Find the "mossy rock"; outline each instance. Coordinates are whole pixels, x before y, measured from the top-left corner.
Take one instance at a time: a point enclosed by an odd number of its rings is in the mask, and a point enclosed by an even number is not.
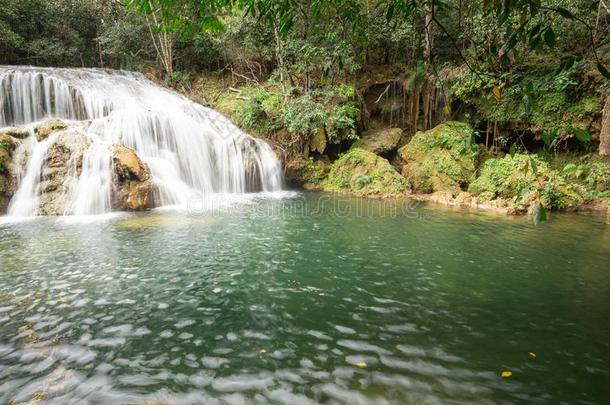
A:
[[[387,160],[363,149],[353,148],[332,164],[328,178],[322,184],[323,190],[358,196],[387,198],[403,196],[408,193],[410,186],[409,182],[397,172]]]
[[[24,139],[30,136],[30,132],[26,128],[14,127],[8,127],[10,128],[5,128],[1,130],[0,135],[1,137],[3,135],[19,139]]]
[[[52,119],[41,124],[35,127],[34,130],[37,140],[41,142],[46,139],[54,132],[68,128],[67,126],[63,121],[56,119]]]
[[[320,188],[321,184],[327,176],[330,169],[330,162],[327,160],[317,160],[313,158],[297,157],[286,164],[286,177],[289,183],[309,189],[313,189]]]
[[[564,177],[535,155],[516,154],[512,157],[508,155],[500,159],[489,159],[481,166],[479,177],[470,184],[469,191],[477,195],[479,201],[492,201],[498,199],[510,200],[525,211],[533,204],[539,201],[546,207],[550,209],[564,209],[575,208],[582,203],[583,199],[574,185],[569,183]]]
[[[376,154],[386,154],[396,150],[401,140],[402,132],[402,128],[385,128],[387,129],[365,131],[362,135],[362,138],[354,143],[353,148],[360,148]]]
[[[474,131],[468,124],[457,122],[446,122],[428,131],[416,133],[408,144],[397,151],[405,163],[401,172],[412,185],[414,190],[419,192],[428,193],[439,191],[458,191],[466,187],[472,181],[477,165],[480,150],[473,141]]]

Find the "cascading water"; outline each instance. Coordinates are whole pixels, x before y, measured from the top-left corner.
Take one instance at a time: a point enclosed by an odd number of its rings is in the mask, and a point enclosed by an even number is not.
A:
[[[62,213],[69,215],[86,215],[108,213],[111,209],[112,177],[111,145],[121,145],[133,149],[150,169],[155,189],[154,206],[187,205],[195,199],[227,194],[239,194],[256,191],[279,191],[282,185],[281,165],[269,145],[244,133],[218,112],[189,101],[178,94],[159,87],[139,74],[123,72],[109,72],[91,69],[57,69],[25,67],[0,67],[0,128],[19,125],[33,128],[36,123],[51,118],[59,118],[69,123],[69,130],[76,128],[90,140],[82,158],[82,167],[64,182],[66,205]],[[15,153],[21,157],[14,162],[17,181],[17,190],[9,206],[8,214],[15,216],[30,216],[39,214],[39,198],[44,180],[45,158],[54,136],[39,142],[31,131],[30,137],[22,142]]]

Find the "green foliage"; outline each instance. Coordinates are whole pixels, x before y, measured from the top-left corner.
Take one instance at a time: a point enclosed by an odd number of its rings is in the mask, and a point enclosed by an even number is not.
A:
[[[327,132],[329,139],[329,141],[337,143],[343,138],[351,140],[357,140],[359,137],[357,133],[357,126],[360,119],[360,109],[350,103],[348,104],[342,104],[335,106],[328,118],[327,127]]]
[[[517,153],[513,157],[508,156],[501,158],[487,160],[480,169],[480,174],[470,185],[469,190],[478,195],[481,201],[489,201],[497,199],[504,199],[512,202],[523,209],[541,203],[544,207],[552,209],[561,209],[577,207],[582,202],[582,198],[575,187],[571,184],[558,172],[550,168],[548,164],[535,155],[528,155]]]
[[[316,102],[310,95],[306,95],[290,100],[287,104],[282,114],[282,121],[286,129],[291,133],[302,135],[304,136],[313,134],[323,127],[328,119],[328,116],[321,103]]]

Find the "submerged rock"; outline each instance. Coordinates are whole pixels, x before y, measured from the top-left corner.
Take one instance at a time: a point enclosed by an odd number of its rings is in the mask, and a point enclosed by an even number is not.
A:
[[[120,145],[112,145],[112,151],[114,182],[112,201],[113,209],[127,211],[136,211],[148,209],[153,207],[153,199],[154,187],[151,177],[150,169],[139,157],[134,150]]]
[[[48,149],[41,170],[41,180],[38,191],[39,199],[39,206],[38,211],[39,215],[55,216],[69,213],[71,209],[71,194],[82,171],[84,153],[91,146],[91,140],[85,135],[77,131],[67,131],[57,135]]]
[[[582,203],[583,199],[572,184],[568,183],[559,173],[550,168],[548,164],[534,155],[517,154],[513,157],[507,156],[501,159],[489,159],[481,166],[479,177],[470,184],[469,190],[474,193],[479,201],[486,202],[497,200],[503,200],[514,206],[517,211],[528,211],[540,201],[546,207],[550,209],[564,209],[575,208]]]
[[[301,186],[306,189],[313,190],[321,188],[321,184],[327,176],[330,169],[330,160],[317,160],[313,158],[298,157],[291,160],[286,164],[286,180],[291,184],[295,186]]]
[[[387,160],[378,156],[371,152],[358,148],[353,148],[332,164],[328,177],[322,184],[323,190],[359,196],[386,198],[404,196],[409,192],[409,182],[399,174]]]
[[[387,128],[385,129],[367,131],[363,133],[362,138],[354,143],[353,148],[360,148],[376,154],[386,154],[396,150],[400,142],[402,134],[402,128]]]
[[[446,122],[428,131],[416,133],[410,142],[398,151],[400,156],[405,163],[401,172],[412,185],[414,190],[419,192],[428,193],[439,191],[450,191],[454,192],[466,188],[472,179],[476,169],[479,152],[477,145],[473,142],[474,130],[467,124],[456,122]]]
[[[54,119],[43,122],[45,123],[40,124],[33,129],[36,135],[37,140],[40,142],[48,138],[52,133],[57,131],[66,129],[67,125],[62,121],[57,119]]]

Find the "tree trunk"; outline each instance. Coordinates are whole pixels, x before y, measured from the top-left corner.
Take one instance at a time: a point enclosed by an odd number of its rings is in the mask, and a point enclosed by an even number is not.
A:
[[[600,135],[599,155],[610,156],[610,94],[606,99],[605,105],[602,118],[602,123]]]
[[[430,65],[432,59],[433,45],[432,22],[433,22],[434,12],[433,5],[428,4],[424,6],[425,18],[425,40],[424,57],[427,64]]]

